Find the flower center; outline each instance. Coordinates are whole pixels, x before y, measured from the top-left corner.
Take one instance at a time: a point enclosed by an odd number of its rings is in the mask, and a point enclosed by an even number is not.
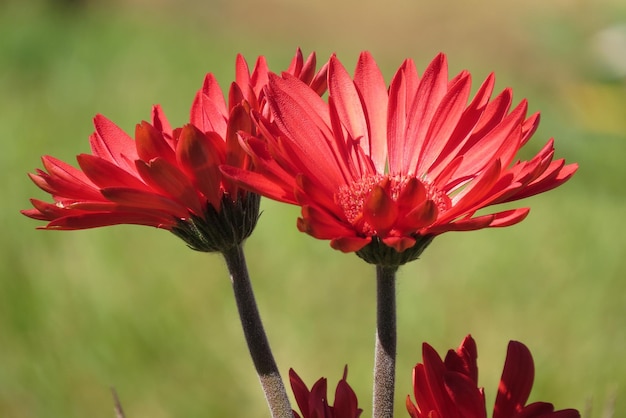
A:
[[[342,185],[335,195],[335,202],[342,208],[347,220],[352,224],[355,224],[362,216],[363,208],[365,200],[372,191],[373,187],[384,179],[385,176],[378,174],[362,178],[357,180],[350,185]]]
[[[385,235],[395,228],[405,230],[411,226],[418,227],[419,222],[412,222],[411,218],[417,218],[414,213],[417,208],[424,206],[434,207],[438,213],[448,210],[451,204],[450,199],[447,195],[434,187],[427,181],[421,180],[414,176],[375,174],[358,179],[351,184],[342,186],[335,194],[335,202],[341,207],[347,220],[354,226],[366,235]],[[433,201],[426,206],[427,201]]]

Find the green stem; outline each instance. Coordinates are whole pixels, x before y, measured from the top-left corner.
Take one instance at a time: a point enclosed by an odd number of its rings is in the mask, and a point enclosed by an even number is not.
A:
[[[377,326],[375,352],[373,403],[373,418],[392,418],[394,407],[395,372],[396,344],[397,339],[396,332],[396,300],[395,287],[397,266],[376,265],[377,277]]]
[[[292,418],[293,414],[288,397],[279,372],[268,342],[256,303],[248,272],[242,247],[240,244],[228,250],[223,252],[228,268],[245,338],[271,413],[272,418]]]

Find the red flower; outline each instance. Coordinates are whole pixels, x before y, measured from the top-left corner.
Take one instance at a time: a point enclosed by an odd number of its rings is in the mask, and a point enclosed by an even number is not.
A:
[[[250,159],[239,145],[237,132],[256,133],[249,113],[252,109],[261,112],[265,106],[263,91],[269,71],[264,58],[260,56],[251,74],[243,57],[238,55],[236,65],[236,81],[230,87],[227,107],[221,88],[212,74],[207,74],[202,88],[197,94],[191,109],[190,124],[173,131],[159,106],[153,108],[151,123],[143,122],[136,127],[134,139],[101,114],[94,118],[95,132],[90,138],[92,154],[82,154],[77,157],[80,170],[50,156],[43,156],[44,171],[40,170],[30,176],[37,186],[52,195],[54,204],[31,198],[34,209],[21,211],[25,216],[50,222],[43,229],[74,230],[120,224],[139,224],[171,230],[195,250],[218,251],[240,243],[252,232],[258,218],[259,196],[239,189],[237,185],[220,173],[219,166],[226,163],[241,169],[249,169]],[[314,53],[305,62],[299,49],[288,70],[291,75],[299,78],[321,92],[325,90],[325,69],[316,74]]]
[[[299,408],[303,416],[301,416],[293,410],[294,418],[357,418],[362,414],[362,409],[358,408],[357,398],[354,392],[347,382],[347,365],[342,378],[338,383],[335,393],[333,406],[328,406],[327,387],[327,382],[326,378],[320,378],[313,386],[310,391],[293,369],[289,371],[290,382]]]
[[[571,178],[578,165],[565,165],[563,160],[553,161],[553,140],[549,141],[535,157],[528,161],[514,161],[516,153],[530,138],[539,123],[538,113],[526,118],[527,106],[525,99],[511,111],[512,92],[508,88],[491,100],[495,77],[488,76],[468,105],[472,77],[464,71],[449,81],[446,58],[442,53],[434,59],[420,78],[412,61],[407,59],[396,73],[388,90],[378,67],[369,53],[365,52],[360,56],[353,79],[335,56],[330,59],[328,70],[328,104],[303,83],[288,74],[270,76],[266,93],[273,120],[256,116],[263,138],[245,137],[245,148],[254,161],[255,172],[235,167],[222,167],[222,171],[245,187],[270,198],[302,206],[302,215],[297,224],[300,230],[320,239],[330,239],[333,248],[346,252],[354,251],[375,264],[386,264],[377,256],[389,253],[396,255],[412,248],[397,265],[415,258],[436,235],[449,231],[463,231],[512,225],[524,219],[530,209],[524,208],[479,215],[477,211],[490,205],[517,200],[555,188]]]
[[[411,418],[487,418],[483,388],[478,388],[477,350],[474,340],[468,335],[456,351],[449,350],[444,362],[430,345],[423,343],[423,363],[417,364],[413,372],[413,384],[416,403],[415,405],[407,395],[406,405]],[[511,341],[508,346],[507,355],[494,407],[493,418],[579,418],[580,414],[574,409],[555,411],[551,403],[537,402],[526,405],[531,390],[534,377],[534,366],[531,354],[527,347],[519,342]]]

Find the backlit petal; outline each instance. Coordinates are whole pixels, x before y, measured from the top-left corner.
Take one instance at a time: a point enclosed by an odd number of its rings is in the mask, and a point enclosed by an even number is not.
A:
[[[176,152],[178,162],[192,180],[193,184],[204,196],[214,208],[219,209],[221,204],[220,202],[222,194],[220,189],[221,179],[220,164],[225,160],[224,144],[223,140],[215,132],[210,132],[205,135],[192,125],[186,125],[181,132]]]
[[[516,341],[511,341],[508,346],[504,368],[500,382],[494,408],[493,418],[509,418],[520,412],[528,399],[532,386],[534,378],[534,364],[531,353],[525,345]]]
[[[386,164],[387,150],[387,109],[388,95],[383,76],[375,61],[369,52],[364,52],[360,55],[355,71],[354,82],[359,92],[363,102],[369,135],[369,150],[366,154],[372,158],[375,167],[378,172],[384,172]]]

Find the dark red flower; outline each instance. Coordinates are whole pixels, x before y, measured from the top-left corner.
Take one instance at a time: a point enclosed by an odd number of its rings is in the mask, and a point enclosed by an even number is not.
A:
[[[496,204],[517,200],[555,188],[569,179],[577,169],[576,164],[566,165],[562,159],[553,161],[553,140],[549,141],[535,157],[528,161],[515,161],[516,152],[531,138],[539,122],[539,114],[528,116],[526,99],[511,110],[512,92],[507,88],[493,99],[494,76],[488,76],[468,105],[472,79],[466,71],[449,80],[445,54],[434,59],[420,78],[412,61],[407,59],[395,74],[388,89],[374,60],[368,52],[360,55],[353,79],[337,58],[331,57],[328,68],[328,104],[308,86],[289,74],[270,75],[266,93],[272,119],[257,115],[261,138],[245,137],[245,148],[254,161],[255,172],[236,167],[222,167],[223,172],[247,188],[270,198],[301,206],[302,215],[297,224],[300,230],[320,239],[329,239],[333,248],[359,254],[375,264],[386,264],[375,253],[402,253],[410,249],[398,265],[417,257],[434,236],[449,231],[463,231],[512,225],[526,218],[529,208],[511,209],[489,214],[476,214],[480,209]]]
[[[294,418],[357,418],[362,414],[362,409],[358,408],[357,398],[354,392],[347,382],[347,367],[346,365],[342,379],[338,383],[335,392],[334,402],[332,406],[328,405],[327,388],[327,378],[321,378],[313,385],[310,391],[293,369],[290,369],[289,376],[292,389],[298,406],[302,415],[293,410]]]
[[[449,350],[444,361],[430,345],[423,343],[423,362],[416,365],[413,372],[413,382],[415,405],[407,395],[406,405],[411,418],[487,418],[483,388],[478,388],[477,349],[474,340],[468,334],[457,350]],[[578,411],[571,409],[555,411],[552,404],[544,402],[526,403],[530,394],[534,378],[534,363],[530,352],[524,344],[512,340],[508,346],[507,354],[493,412],[493,418],[580,418]]]
[[[250,114],[251,110],[262,112],[265,105],[263,90],[268,78],[268,69],[264,58],[260,56],[251,74],[243,57],[239,55],[236,62],[236,81],[230,87],[227,105],[220,87],[212,74],[208,74],[192,105],[190,123],[181,128],[173,130],[159,106],[153,108],[151,123],[143,122],[136,126],[134,139],[101,114],[94,118],[95,131],[90,138],[92,154],[82,154],[77,157],[80,170],[50,156],[43,156],[44,169],[29,175],[37,186],[52,195],[54,204],[31,198],[34,209],[21,211],[29,217],[50,222],[42,229],[73,230],[120,224],[139,224],[170,230],[187,242],[190,247],[204,251],[218,251],[240,243],[252,232],[258,218],[259,196],[240,189],[237,184],[222,175],[218,167],[224,163],[244,170],[250,168],[250,159],[239,144],[237,132],[256,133]],[[289,74],[302,80],[321,92],[325,90],[325,67],[317,74],[314,53],[305,62],[299,49],[288,70]]]

